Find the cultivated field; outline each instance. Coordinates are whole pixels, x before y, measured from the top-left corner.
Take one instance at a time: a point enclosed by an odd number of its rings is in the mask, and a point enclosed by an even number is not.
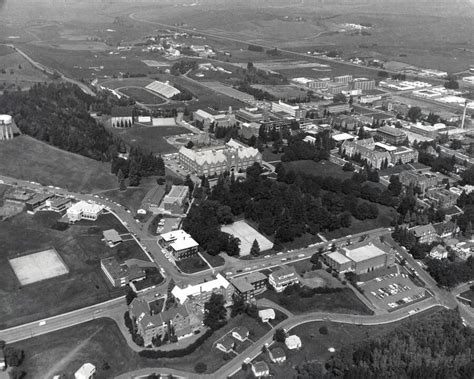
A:
[[[243,220],[241,220],[229,225],[225,225],[221,227],[221,231],[232,235],[235,237],[240,239],[240,256],[245,256],[249,255],[253,243],[256,239],[262,252],[269,250],[273,247],[273,243],[249,225]]]
[[[123,259],[137,258],[147,260],[146,256],[134,240],[128,240],[111,249],[102,240],[102,231],[113,228],[122,234],[127,231],[113,215],[107,214],[100,216],[96,222],[82,220],[64,230],[57,229],[57,222],[62,215],[52,212],[39,212],[32,216],[25,212],[1,222],[0,228],[0,239],[2,243],[0,254],[0,296],[2,303],[0,310],[0,329],[36,320],[100,302],[122,295],[125,290],[113,288],[100,268],[100,259],[116,255]],[[46,268],[47,260],[35,260],[35,268],[31,267],[26,276],[16,266],[26,267],[24,259],[28,265],[34,263],[30,254],[54,248],[69,272],[49,279],[45,277],[52,267]],[[9,263],[11,259],[13,263],[21,283]],[[59,259],[54,259],[54,265],[59,269]],[[44,279],[28,285],[33,279]],[[20,257],[20,261],[14,261]],[[38,276],[34,277],[35,272]]]
[[[252,87],[260,89],[265,91],[269,93],[278,98],[283,99],[293,98],[304,97],[306,96],[309,89],[305,89],[290,85],[252,85]]]
[[[0,145],[0,174],[26,180],[36,181],[44,185],[53,185],[68,189],[75,192],[90,192],[118,187],[116,177],[110,173],[110,164],[97,161],[78,155],[61,150],[27,136],[22,135]]]

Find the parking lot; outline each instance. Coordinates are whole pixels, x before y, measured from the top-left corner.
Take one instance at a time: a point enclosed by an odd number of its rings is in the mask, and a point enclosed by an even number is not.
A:
[[[424,288],[416,286],[406,273],[393,273],[378,277],[359,285],[364,291],[366,296],[377,308],[384,309],[391,311],[403,306],[408,305],[429,295]]]

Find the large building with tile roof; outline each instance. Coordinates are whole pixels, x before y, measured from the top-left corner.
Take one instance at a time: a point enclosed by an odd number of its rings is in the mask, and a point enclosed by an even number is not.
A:
[[[206,175],[218,175],[225,172],[234,172],[244,171],[255,163],[261,164],[262,160],[262,156],[258,149],[251,147],[247,147],[232,139],[224,146],[219,148],[195,150],[189,149],[183,146],[179,151],[178,159],[180,164],[184,166],[186,170],[199,176]]]

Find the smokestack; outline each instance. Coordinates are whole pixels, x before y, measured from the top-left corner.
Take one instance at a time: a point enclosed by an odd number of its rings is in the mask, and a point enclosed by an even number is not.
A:
[[[461,129],[464,129],[465,120],[467,107],[468,103],[468,99],[466,99],[463,112],[462,120]]]

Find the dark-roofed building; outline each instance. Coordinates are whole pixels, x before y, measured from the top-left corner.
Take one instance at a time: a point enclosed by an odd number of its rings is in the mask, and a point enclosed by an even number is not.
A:
[[[255,122],[250,122],[252,123],[245,123],[241,124],[239,132],[240,136],[245,140],[248,141],[253,137],[257,137],[259,136],[260,124]]]
[[[179,305],[168,310],[159,313],[153,314],[148,303],[145,299],[137,297],[131,303],[129,307],[130,317],[134,323],[137,333],[143,338],[145,347],[151,345],[154,338],[162,339],[168,333],[174,332],[178,340],[193,335],[195,331],[201,327],[203,318],[191,311],[186,305]]]
[[[228,335],[226,335],[220,339],[216,342],[216,348],[224,352],[224,353],[228,353],[234,349],[235,343],[234,339],[230,336]]]
[[[282,363],[286,361],[286,355],[283,349],[279,347],[276,347],[276,348],[269,350],[269,354],[270,360],[274,363]]]
[[[436,230],[431,223],[426,225],[421,225],[413,227],[409,230],[412,232],[416,239],[418,243],[425,244],[430,244],[436,241],[438,237]]]
[[[249,334],[249,329],[245,326],[240,326],[238,327],[233,329],[231,335],[232,333],[232,336],[241,342],[245,341],[248,338]]]
[[[368,165],[374,168],[380,169],[384,164],[388,164],[390,162],[391,158],[390,154],[386,151],[380,151],[376,150],[376,144],[373,138],[366,139],[353,141],[347,140],[342,144],[341,148],[343,153],[352,158],[358,157],[361,161],[366,161]]]
[[[41,207],[45,205],[47,200],[53,197],[53,195],[51,194],[37,194],[32,198],[25,203],[27,211],[34,212],[40,208]]]
[[[255,377],[259,378],[267,376],[270,374],[269,368],[266,362],[262,361],[260,361],[252,364],[252,371],[255,376]]]
[[[111,230],[107,230],[103,231],[103,236],[107,244],[111,247],[113,247],[117,245],[123,241],[121,237],[118,232],[114,229],[109,229]]]
[[[136,265],[129,266],[125,263],[120,263],[116,257],[109,257],[101,260],[101,268],[104,273],[114,287],[122,287],[126,285],[131,282],[145,279],[146,275],[145,271],[141,268]]]
[[[111,111],[111,121],[112,127],[121,128],[131,127],[134,123],[133,116],[133,107],[113,107]]]
[[[319,106],[318,108],[318,112],[323,112],[325,111],[330,113],[331,114],[342,113],[351,111],[350,110],[350,105],[347,103],[335,103],[331,104],[328,104]]]
[[[170,191],[164,198],[162,204],[164,210],[175,214],[179,214],[183,213],[185,206],[187,202],[189,191],[189,186],[173,185]]]
[[[230,282],[235,289],[235,294],[240,297],[247,302],[253,300],[255,297],[255,295],[265,291],[267,287],[268,278],[263,273],[259,272],[254,272],[248,274],[231,279]]]
[[[427,195],[434,204],[434,206],[441,209],[445,209],[453,207],[457,203],[458,195],[452,192],[445,188],[432,188],[427,191]]]
[[[58,212],[62,212],[69,208],[72,204],[72,199],[70,198],[56,197],[50,201],[49,206],[50,207],[52,211]]]
[[[404,170],[399,175],[399,179],[402,184],[406,186],[412,185],[420,189],[421,193],[425,193],[429,189],[434,187],[438,185],[441,181],[440,177],[436,173],[432,173],[419,171],[412,171]]]
[[[433,225],[439,237],[443,239],[448,238],[452,238],[458,233],[460,229],[459,228],[456,224],[451,221],[445,221],[447,222],[442,222],[434,224]]]
[[[403,143],[404,143],[407,138],[406,134],[403,130],[399,129],[389,126],[383,126],[377,129],[377,135],[387,142],[394,145],[399,145]]]

